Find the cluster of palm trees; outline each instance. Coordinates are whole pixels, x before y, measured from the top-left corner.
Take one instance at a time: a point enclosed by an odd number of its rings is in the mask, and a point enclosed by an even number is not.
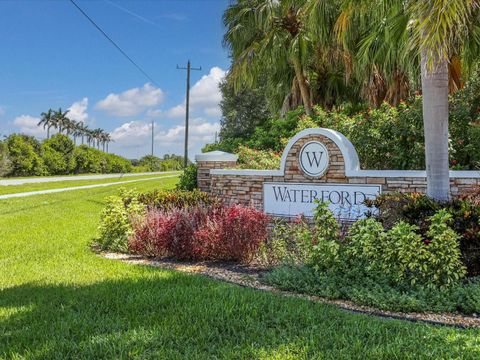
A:
[[[41,114],[41,119],[37,126],[43,126],[43,128],[47,130],[47,139],[50,138],[50,129],[57,129],[59,134],[64,134],[72,137],[75,144],[77,143],[77,138],[81,138],[81,145],[85,144],[85,139],[88,146],[97,147],[98,150],[102,146],[102,150],[108,152],[108,144],[113,141],[109,133],[100,128],[93,129],[89,129],[83,122],[75,121],[69,118],[68,115],[69,110],[64,111],[60,108],[57,110],[48,109],[48,111]]]
[[[449,197],[448,128],[448,93],[462,86],[462,82],[480,58],[480,0],[236,0],[224,13],[224,23],[226,27],[225,44],[230,50],[233,63],[228,76],[236,88],[255,85],[260,80],[270,85],[267,89],[278,108],[289,109],[302,105],[310,115],[314,104],[326,104],[351,92],[376,107],[384,101],[395,104],[415,92],[422,92],[427,172],[427,192],[430,197],[446,201]]]

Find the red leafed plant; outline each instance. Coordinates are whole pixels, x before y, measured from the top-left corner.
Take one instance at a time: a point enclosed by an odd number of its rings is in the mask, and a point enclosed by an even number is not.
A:
[[[219,245],[219,250],[222,254],[222,258],[226,260],[230,260],[246,262],[251,261],[261,243],[265,241],[268,235],[267,227],[269,221],[269,217],[263,213],[252,208],[235,205],[223,209],[221,217],[219,221],[221,225],[221,241]]]
[[[182,260],[213,260],[250,261],[260,245],[267,237],[268,216],[261,212],[252,208],[236,205],[232,206],[215,205],[207,207],[197,206],[181,209],[175,208],[167,211],[149,210],[144,219],[133,224],[133,233],[129,241],[129,248],[131,252],[158,257],[170,256]]]

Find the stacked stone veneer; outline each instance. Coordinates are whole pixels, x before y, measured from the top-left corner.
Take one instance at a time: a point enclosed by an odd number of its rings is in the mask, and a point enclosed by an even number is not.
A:
[[[252,204],[261,210],[263,206],[263,182],[308,183],[363,184],[376,184],[381,185],[382,193],[398,191],[403,192],[419,192],[424,193],[426,189],[426,178],[425,171],[409,171],[393,170],[389,171],[377,170],[360,170],[356,152],[350,142],[340,134],[327,129],[307,129],[295,136],[286,148],[282,160],[281,170],[249,170],[231,169],[236,164],[236,158],[231,157],[226,162],[224,157],[231,154],[223,153],[223,158],[217,153],[210,156],[208,152],[197,157],[199,188],[219,197],[228,203]],[[305,142],[316,140],[325,144],[328,150],[330,159],[328,169],[322,177],[318,178],[309,177],[301,170],[298,160],[299,153]],[[454,197],[463,191],[480,184],[480,171],[451,171],[451,192]],[[325,134],[320,133],[320,130],[324,130]]]

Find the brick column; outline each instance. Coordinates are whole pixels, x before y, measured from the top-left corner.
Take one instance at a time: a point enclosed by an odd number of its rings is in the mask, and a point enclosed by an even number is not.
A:
[[[197,164],[197,178],[198,186],[199,190],[210,193],[211,191],[210,169],[216,169],[231,168],[235,167],[237,162],[238,156],[233,154],[220,151],[213,151],[205,153],[196,155],[195,159]]]

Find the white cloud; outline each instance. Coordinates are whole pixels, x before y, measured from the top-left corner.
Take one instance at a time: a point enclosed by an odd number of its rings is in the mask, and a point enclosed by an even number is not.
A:
[[[120,145],[129,147],[143,145],[148,138],[151,134],[151,123],[147,123],[142,121],[132,121],[123,124],[115,129],[111,134],[113,140]]]
[[[171,108],[165,111],[160,109],[151,109],[147,111],[146,115],[149,117],[172,118],[183,118],[185,115],[185,105],[178,105],[176,106]]]
[[[192,106],[199,106],[207,108],[218,106],[222,98],[221,91],[220,93],[219,85],[225,76],[226,72],[218,67],[212,67],[208,75],[204,75],[199,81],[197,81],[191,89],[190,96],[190,102]]]
[[[220,130],[220,124],[207,122],[203,118],[192,119],[192,122],[189,127],[189,148],[195,149],[213,141],[215,137],[215,133]],[[167,145],[175,145],[179,150],[184,143],[185,129],[185,125],[177,125],[167,130],[158,132],[155,136],[155,140],[159,140]]]
[[[205,75],[192,86],[190,92],[190,108],[191,112],[201,113],[209,117],[219,117],[221,114],[219,104],[222,99],[222,95],[219,86],[220,82],[224,79],[226,72],[218,67],[212,67],[208,75]],[[159,116],[169,118],[179,118],[185,116],[185,100],[184,102],[168,110],[156,114]]]
[[[79,122],[86,123],[89,116],[87,112],[86,113],[88,106],[88,98],[86,97],[81,100],[73,103],[68,109],[69,110],[68,117],[72,120]]]
[[[27,135],[36,136],[42,137],[46,135],[46,131],[43,127],[38,125],[40,118],[27,115],[23,115],[16,117],[13,121],[14,126],[19,127],[19,132]]]
[[[137,158],[150,153],[151,139],[151,123],[142,121],[132,121],[123,124],[114,130],[111,134],[115,142],[111,144],[111,149],[114,151],[130,158]],[[170,128],[162,130],[156,122],[155,127],[155,154],[160,156],[166,153],[170,153],[183,154],[183,147],[184,143],[185,129],[183,125],[176,125]],[[205,144],[213,141],[215,137],[215,132],[219,131],[220,127],[219,123],[211,123],[201,118],[192,119],[189,131],[189,157],[193,160],[195,155],[201,152],[201,149]]]
[[[103,110],[111,115],[118,116],[134,116],[139,114],[149,108],[159,105],[164,100],[164,94],[162,90],[148,83],[143,86],[144,87],[130,89],[119,94],[111,93],[107,97],[96,104],[96,108]]]

